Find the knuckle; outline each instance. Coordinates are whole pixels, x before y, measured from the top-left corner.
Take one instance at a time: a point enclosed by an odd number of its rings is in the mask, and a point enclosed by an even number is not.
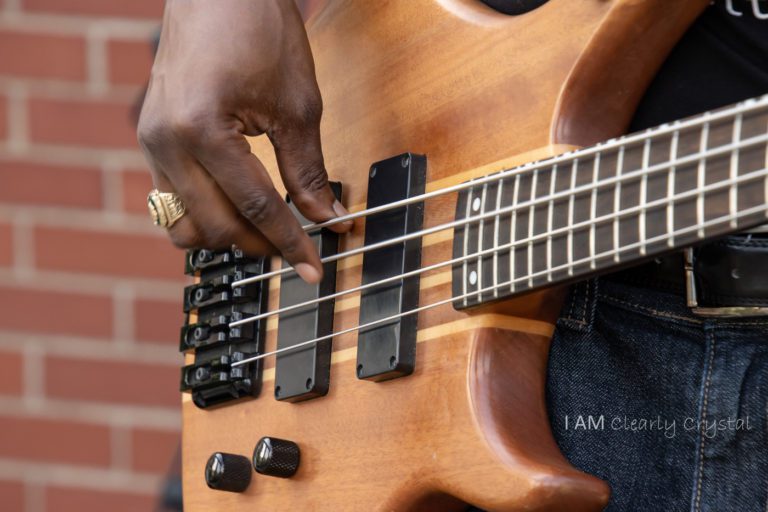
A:
[[[322,102],[319,97],[312,97],[305,100],[299,104],[297,114],[299,121],[306,125],[315,125],[320,123],[323,109]]]
[[[167,128],[165,124],[160,121],[157,115],[142,112],[137,128],[137,137],[140,145],[151,153],[163,144],[167,138]]]
[[[324,189],[328,184],[328,177],[323,165],[319,163],[316,163],[304,166],[299,169],[297,178],[301,189],[305,191],[314,193]]]
[[[242,214],[254,224],[258,225],[264,223],[270,216],[272,206],[272,202],[269,196],[261,193],[250,194],[250,196],[240,203],[240,210]]]
[[[286,113],[289,119],[289,124],[300,126],[310,126],[319,125],[322,115],[323,107],[321,98],[318,91],[308,94],[299,94],[289,103],[290,107],[288,108]]]
[[[176,112],[171,116],[170,123],[172,133],[177,137],[192,142],[200,141],[204,136],[205,129],[209,115],[201,109],[187,107]]]

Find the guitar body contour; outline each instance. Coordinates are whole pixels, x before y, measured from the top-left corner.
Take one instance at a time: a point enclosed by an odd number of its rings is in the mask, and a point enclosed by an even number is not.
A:
[[[274,359],[265,361],[264,388],[260,397],[209,410],[199,410],[183,395],[183,483],[186,512],[227,510],[421,512],[463,510],[467,502],[489,511],[600,511],[610,496],[607,484],[572,467],[561,454],[550,431],[545,402],[545,380],[549,344],[564,291],[549,290],[462,313],[446,306],[420,313],[415,373],[407,377],[376,383],[355,378],[356,332],[334,338],[330,387],[327,396],[299,403],[278,402],[273,398]],[[364,208],[369,164],[408,151],[428,156],[428,191],[622,134],[644,90],[670,49],[709,1],[627,0],[552,0],[532,12],[514,17],[498,14],[475,0],[330,1],[309,21],[309,34],[324,102],[323,147],[330,178],[344,183],[344,203],[354,211]],[[208,490],[203,476],[206,459],[216,450],[249,456],[262,435],[294,440],[302,447],[302,466],[292,479],[256,476],[244,494]],[[451,270],[447,267],[421,276],[420,306],[451,296]],[[423,239],[422,267],[451,258],[451,230]],[[445,195],[426,202],[425,228],[454,220],[455,195]],[[336,300],[335,332],[358,324],[359,294]],[[361,257],[339,261],[337,291],[360,285]],[[271,171],[276,187],[281,188],[271,147],[263,137],[251,140],[253,149]],[[363,245],[364,221],[359,218],[351,234],[341,238],[340,251]],[[277,320],[268,321],[267,350],[275,349]],[[270,310],[277,309],[279,279],[271,279]]]

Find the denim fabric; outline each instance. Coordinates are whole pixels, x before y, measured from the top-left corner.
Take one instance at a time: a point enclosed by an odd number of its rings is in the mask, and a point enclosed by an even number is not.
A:
[[[704,319],[691,314],[682,296],[621,284],[608,278],[581,283],[573,288],[556,330],[550,356],[547,397],[552,428],[560,447],[572,464],[611,483],[613,494],[606,511],[768,511],[768,319]]]
[[[575,467],[606,480],[612,487],[612,496],[606,512],[652,511],[733,512],[768,512],[768,319],[704,319],[691,314],[682,296],[614,282],[610,277],[574,285],[563,311],[554,336],[549,363],[547,399],[553,433],[562,451]]]

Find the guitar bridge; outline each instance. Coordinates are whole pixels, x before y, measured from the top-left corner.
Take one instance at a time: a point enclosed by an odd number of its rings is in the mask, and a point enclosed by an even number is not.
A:
[[[262,281],[233,289],[231,285],[235,281],[259,275],[268,270],[268,260],[264,258],[252,259],[247,257],[239,250],[215,252],[206,250],[197,250],[188,252],[186,274],[199,276],[199,282],[184,289],[184,310],[187,315],[187,321],[181,330],[179,351],[194,353],[194,363],[181,368],[181,391],[191,393],[194,403],[202,409],[240,398],[258,396],[261,389],[261,361],[256,361],[235,367],[231,364],[259,354],[262,350],[266,321],[257,321],[230,328],[229,323],[262,314],[267,306],[268,281]]]

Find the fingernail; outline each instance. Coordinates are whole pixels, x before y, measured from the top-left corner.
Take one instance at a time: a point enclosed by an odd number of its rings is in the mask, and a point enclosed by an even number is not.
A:
[[[319,282],[321,277],[320,273],[312,266],[306,263],[297,263],[294,268],[298,275],[305,281],[312,284]]]
[[[349,215],[349,211],[337,200],[333,204],[333,209],[337,216],[341,217]],[[345,226],[352,226],[353,222],[352,220],[350,220],[340,223]]]

